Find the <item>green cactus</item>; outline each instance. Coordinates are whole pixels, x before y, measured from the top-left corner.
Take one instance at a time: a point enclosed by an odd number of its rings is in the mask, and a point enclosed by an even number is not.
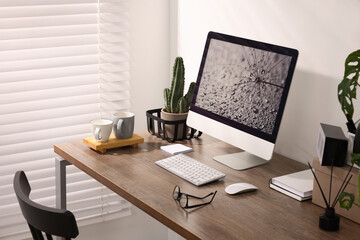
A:
[[[186,99],[183,97],[181,97],[178,102],[177,107],[178,113],[183,113],[187,112],[188,109],[185,107],[187,106]]]
[[[170,90],[169,88],[165,88],[164,91],[164,96],[165,106],[165,110],[168,112],[170,112]]]
[[[182,57],[177,57],[174,64],[173,69],[173,76],[171,84],[171,88],[165,88],[164,91],[165,111],[171,113],[186,113],[189,109],[191,101],[194,91],[195,87],[195,83],[193,82],[190,84],[189,89],[186,95],[184,96],[185,72],[183,61]]]
[[[195,88],[195,82],[191,82],[188,90],[187,94],[184,96],[187,102],[187,108],[189,108],[192,100],[193,95]]]

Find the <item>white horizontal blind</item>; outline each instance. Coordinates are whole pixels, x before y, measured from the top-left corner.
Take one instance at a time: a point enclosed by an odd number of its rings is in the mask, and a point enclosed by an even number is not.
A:
[[[53,145],[60,142],[79,140],[90,135],[89,120],[101,117],[111,118],[111,112],[130,109],[129,92],[129,44],[128,19],[129,9],[127,0],[42,0],[0,0],[0,183],[0,239],[23,239],[30,236],[28,228],[22,215],[13,191],[12,180],[15,172],[22,169],[26,172],[33,190],[31,198],[39,203],[55,207],[55,178]],[[75,215],[79,226],[124,216],[130,214],[129,203],[119,197],[73,166],[67,166],[68,207]]]

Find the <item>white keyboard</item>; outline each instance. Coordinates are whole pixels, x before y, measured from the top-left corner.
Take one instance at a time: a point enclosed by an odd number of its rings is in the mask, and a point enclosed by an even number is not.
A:
[[[225,174],[214,169],[186,155],[182,154],[179,154],[154,162],[159,166],[184,179],[197,186],[199,186],[216,180],[220,180],[225,177]]]

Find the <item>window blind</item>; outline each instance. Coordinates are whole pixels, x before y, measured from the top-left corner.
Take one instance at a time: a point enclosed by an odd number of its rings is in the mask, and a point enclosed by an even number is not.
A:
[[[79,140],[90,135],[89,120],[101,117],[110,118],[113,112],[130,109],[129,80],[129,2],[124,0],[0,0],[0,183],[0,239],[23,239],[31,236],[19,208],[12,184],[14,173],[19,170],[25,170],[32,187],[31,199],[47,206],[55,206],[55,155],[52,148],[55,143]],[[67,166],[67,206],[74,214],[80,226],[130,215],[130,204],[73,166]]]

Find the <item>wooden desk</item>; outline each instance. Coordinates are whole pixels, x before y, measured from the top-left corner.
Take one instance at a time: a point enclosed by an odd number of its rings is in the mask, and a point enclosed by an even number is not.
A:
[[[56,144],[54,148],[56,153],[148,214],[187,239],[224,239],[228,240],[239,239],[359,239],[360,233],[360,225],[341,217],[340,230],[336,232],[326,232],[318,228],[318,217],[324,210],[308,201],[301,203],[269,188],[269,178],[305,169],[305,165],[288,159],[277,154],[268,164],[244,171],[235,171],[213,160],[212,157],[217,155],[236,152],[239,150],[216,139],[206,136],[200,138],[182,142],[194,149],[188,155],[226,174],[224,181],[216,182],[199,187],[193,185],[157,166],[154,162],[170,155],[160,150],[160,146],[168,143],[145,132],[137,134],[145,138],[145,142],[136,148],[128,147],[109,151],[102,155],[92,150],[80,141],[76,142]],[[201,196],[217,190],[218,192],[212,204],[190,211],[184,211],[172,197],[172,192],[175,185],[180,185],[182,192]],[[224,187],[237,182],[248,182],[257,186],[259,191],[236,195],[227,195],[224,191]]]

